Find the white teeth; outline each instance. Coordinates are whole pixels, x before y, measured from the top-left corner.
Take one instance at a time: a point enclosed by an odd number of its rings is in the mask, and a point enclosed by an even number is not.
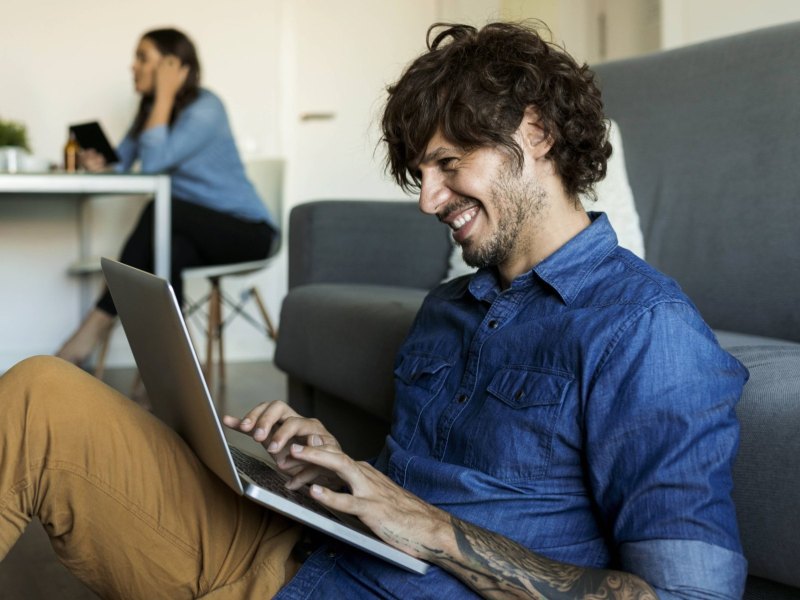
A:
[[[469,213],[465,213],[454,220],[452,223],[453,229],[457,230],[464,226],[468,222],[472,220],[472,215]]]

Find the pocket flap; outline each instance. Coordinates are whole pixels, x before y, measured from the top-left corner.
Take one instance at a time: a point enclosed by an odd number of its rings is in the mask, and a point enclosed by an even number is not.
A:
[[[440,357],[428,355],[420,355],[410,354],[402,357],[401,361],[395,370],[395,376],[402,380],[405,384],[430,389],[437,387],[441,382],[440,374],[444,374],[445,370],[451,366],[449,362]]]
[[[488,387],[487,391],[511,407],[520,408],[560,404],[573,377],[566,373],[530,368],[504,368],[497,372]]]

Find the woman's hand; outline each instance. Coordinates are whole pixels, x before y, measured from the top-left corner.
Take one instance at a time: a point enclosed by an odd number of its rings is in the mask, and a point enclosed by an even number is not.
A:
[[[169,124],[176,96],[187,79],[190,70],[188,65],[182,65],[179,59],[173,55],[164,55],[155,71],[155,102],[144,127],[145,130]]]
[[[107,167],[105,157],[94,149],[91,148],[80,151],[78,158],[80,166],[86,170],[86,171],[95,173],[105,171]]]
[[[165,97],[173,100],[187,79],[189,72],[189,66],[181,64],[180,60],[175,55],[165,55],[161,60],[155,72],[155,91],[156,97]]]
[[[293,458],[290,453],[292,445],[299,444],[305,446],[325,448],[340,451],[341,447],[338,442],[317,419],[304,418],[282,401],[274,401],[260,404],[251,410],[241,419],[226,414],[222,419],[226,426],[249,435],[263,446],[273,457],[279,469],[292,477],[287,484],[288,489],[297,489],[311,482],[318,483],[333,489],[339,489],[342,484],[341,479],[326,468]]]

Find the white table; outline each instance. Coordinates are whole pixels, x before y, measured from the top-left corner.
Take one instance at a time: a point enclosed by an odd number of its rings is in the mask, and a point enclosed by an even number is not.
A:
[[[84,197],[91,195],[138,194],[154,194],[154,274],[169,280],[170,272],[170,237],[171,221],[170,198],[170,180],[168,175],[92,173],[0,173],[0,195],[46,194],[73,195]],[[80,227],[82,260],[88,258],[85,254],[86,244],[86,233],[82,217]]]

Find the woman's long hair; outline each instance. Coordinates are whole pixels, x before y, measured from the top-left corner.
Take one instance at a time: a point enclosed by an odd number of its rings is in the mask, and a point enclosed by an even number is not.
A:
[[[182,66],[189,66],[189,72],[184,83],[176,95],[169,123],[173,124],[183,110],[198,97],[200,88],[200,66],[198,56],[193,42],[183,32],[170,28],[152,30],[142,35],[142,39],[147,39],[151,41],[162,55],[173,55],[178,58]],[[141,133],[153,107],[154,99],[154,94],[144,94],[141,99],[138,111],[131,129],[133,136],[137,137]]]

